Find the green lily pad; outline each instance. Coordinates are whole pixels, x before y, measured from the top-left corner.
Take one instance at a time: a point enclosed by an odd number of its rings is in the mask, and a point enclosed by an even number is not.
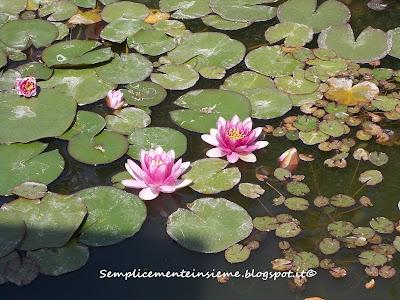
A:
[[[122,180],[132,179],[131,175],[127,171],[123,171],[118,173],[113,176],[112,175],[111,182],[113,183],[113,187],[123,190],[125,189],[125,187],[122,183],[121,184]]]
[[[39,84],[41,88],[48,88],[52,87],[63,86],[64,92],[74,98],[79,105],[83,105],[93,103],[105,97],[108,91],[114,89],[115,85],[109,83],[103,80],[96,74],[95,69],[56,69],[53,76],[48,81],[44,81]]]
[[[242,183],[240,184],[239,185],[239,192],[243,195],[249,198],[255,199],[260,197],[260,195],[264,194],[265,190],[260,186],[256,184],[246,183]]]
[[[109,23],[115,20],[120,19],[127,19],[132,20],[137,19],[144,20],[148,16],[150,12],[148,8],[144,4],[127,1],[121,1],[119,2],[113,3],[109,5],[106,5],[102,12],[102,18],[105,22]]]
[[[377,166],[381,166],[386,164],[389,160],[389,158],[387,154],[382,152],[371,152],[369,155],[369,161],[373,164]]]
[[[20,198],[3,205],[3,209],[9,210],[25,221],[26,227],[26,233],[18,248],[22,250],[33,250],[46,247],[51,248],[64,246],[81,224],[87,212],[86,208],[81,199],[73,195],[67,196],[51,193],[41,200],[31,200]]]
[[[52,22],[52,24],[56,26],[58,30],[58,35],[56,39],[57,40],[62,40],[68,35],[70,31],[69,27],[65,24],[61,22]]]
[[[112,62],[103,66],[96,68],[96,71],[100,78],[107,82],[115,84],[125,84],[138,82],[143,80],[147,78],[151,73],[153,69],[152,63],[145,57],[139,54],[135,53],[128,54],[121,54],[120,56],[116,56],[112,61]]]
[[[324,238],[319,244],[319,248],[322,253],[326,255],[330,255],[335,253],[339,251],[340,249],[340,243],[338,240],[331,238]]]
[[[235,92],[241,93],[245,91],[260,88],[265,88],[270,89],[275,87],[274,82],[268,77],[252,71],[245,71],[241,72],[235,73],[228,77],[220,87],[221,89],[234,91]]]
[[[172,50],[177,46],[177,40],[161,31],[156,30],[152,29],[143,29],[136,33],[128,39],[128,44],[129,48],[134,48],[137,52],[148,55],[153,56],[157,56]]]
[[[208,0],[195,0],[191,1],[181,0],[160,0],[159,4],[161,11],[166,12],[173,12],[172,17],[176,19],[194,19],[202,17],[208,15],[211,11]]]
[[[252,109],[252,117],[258,119],[271,119],[276,118],[282,116],[292,109],[292,101],[286,93],[282,92],[277,89],[273,88],[258,88],[244,91],[241,93],[249,99]]]
[[[3,257],[13,252],[24,237],[26,228],[24,221],[14,212],[5,210],[0,208],[0,257]],[[0,274],[2,273],[0,270]]]
[[[14,187],[27,181],[33,181],[45,184],[47,184],[55,180],[62,172],[64,168],[64,160],[57,150],[53,150],[48,152],[42,153],[47,147],[47,145],[39,142],[33,142],[35,143],[23,144],[0,145],[0,168],[2,171],[2,175],[0,178],[0,195],[10,195]]]
[[[319,84],[308,80],[305,78],[305,72],[302,70],[296,70],[293,72],[293,76],[287,76],[276,78],[275,81],[276,86],[281,90],[289,94],[297,94],[295,95],[304,94],[310,94],[314,92],[319,88]]]
[[[356,40],[351,25],[346,24],[344,25],[332,26],[322,31],[318,39],[318,44],[320,48],[326,48],[334,51],[340,57],[351,60],[358,63],[366,63],[381,59],[387,55],[391,48],[390,41],[387,36],[386,33],[381,30],[368,27],[361,32]]]
[[[150,25],[141,20],[136,19],[132,19],[120,18],[122,19],[117,19],[106,25],[103,29],[100,34],[101,38],[113,42],[118,43],[122,43],[126,40],[131,38],[131,37],[142,29],[150,29],[151,27]]]
[[[392,69],[386,68],[375,68],[377,69],[372,69],[372,74],[374,78],[374,79],[379,80],[388,80],[393,76],[394,72]]]
[[[304,144],[309,145],[313,145],[321,143],[329,139],[329,135],[326,134],[320,131],[313,130],[311,131],[305,132],[301,131],[299,134],[299,138],[303,141]]]
[[[160,103],[167,97],[167,93],[165,89],[160,85],[156,83],[149,81],[143,81],[135,83],[128,84],[126,89],[122,90],[124,95],[124,100],[129,104],[138,106],[142,107],[146,107],[158,105]]]
[[[284,40],[285,47],[299,47],[303,46],[312,40],[314,32],[309,26],[302,24],[295,23],[291,22],[283,22],[270,27],[269,27],[265,33],[265,38],[269,43],[274,44],[282,40]]]
[[[111,48],[105,48],[97,49],[101,46],[100,42],[87,40],[71,40],[57,43],[45,49],[42,54],[43,61],[50,67],[58,66],[59,67],[85,66],[107,61],[111,59],[114,55]]]
[[[318,119],[312,116],[302,115],[299,115],[294,123],[294,126],[298,129],[303,132],[307,132],[314,131],[316,128],[317,130],[318,123]]]
[[[225,258],[230,264],[239,263],[246,261],[250,256],[250,254],[251,250],[249,248],[239,244],[235,244],[225,250]]]
[[[371,220],[370,223],[371,228],[375,230],[376,232],[386,234],[391,234],[394,230],[394,226],[393,222],[388,219],[384,217],[378,217]]]
[[[349,22],[351,14],[349,8],[344,4],[335,0],[330,0],[323,2],[317,9],[317,0],[289,0],[279,6],[277,14],[280,22],[294,22],[307,25],[313,29],[317,33],[333,25],[343,24]]]
[[[282,238],[289,238],[294,237],[300,234],[301,232],[301,228],[297,222],[286,222],[281,224],[276,228],[275,233],[275,235]]]
[[[393,244],[397,251],[400,252],[400,236],[396,236],[393,242]]]
[[[43,198],[47,193],[47,186],[44,184],[30,181],[26,181],[16,186],[12,189],[12,193],[22,198],[31,199],[31,200]]]
[[[360,238],[370,239],[376,234],[374,230],[372,228],[368,227],[356,227],[352,232],[353,235]]]
[[[96,5],[96,0],[72,0],[73,3],[78,6],[84,8],[94,8]]]
[[[309,202],[306,199],[297,197],[293,197],[285,199],[284,204],[285,206],[291,210],[298,211],[302,211],[307,210],[309,206]]]
[[[336,195],[331,197],[330,202],[331,205],[337,207],[343,208],[350,207],[356,204],[356,203],[355,199],[347,195],[342,194],[338,194]]]
[[[345,60],[341,58],[332,58],[328,60],[324,60],[317,58],[319,59],[313,59],[306,61],[307,65],[311,66],[313,66],[306,70],[309,70],[313,68],[314,68],[315,72],[313,70],[313,72],[322,77],[321,80],[324,77],[332,76],[336,76],[338,74],[346,71],[348,67],[348,62]],[[326,50],[328,49],[323,49]]]
[[[251,25],[253,23],[249,22],[243,22],[233,21],[227,20],[218,15],[208,15],[203,17],[202,16],[202,20],[205,25],[216,28],[217,29],[226,31],[229,30],[237,30],[245,28]]]
[[[226,20],[246,22],[266,21],[271,19],[275,17],[277,9],[274,7],[263,5],[266,3],[272,3],[278,0],[231,0],[228,2],[224,0],[210,0],[210,6],[213,12],[219,15]]]
[[[221,116],[227,119],[231,119],[234,115],[238,115],[242,120],[250,116],[251,112],[251,106],[249,100],[244,96],[238,93],[229,91],[214,89],[192,90],[179,98],[173,103],[186,109],[177,110],[170,112],[172,120],[179,126],[188,130],[203,133],[208,133],[211,128],[215,128],[218,118]]]
[[[18,286],[22,286],[30,284],[34,280],[38,277],[39,273],[39,268],[37,262],[31,258],[26,257],[21,257],[18,255],[8,261],[4,273],[6,279],[11,282]]]
[[[105,246],[114,244],[122,241],[127,238],[131,237],[139,231],[147,215],[145,204],[137,196],[112,187],[101,186],[99,187],[89,188],[81,191],[76,194],[84,203],[88,209],[88,217],[84,225],[80,230],[81,234],[79,238],[79,241],[89,246]]]
[[[252,70],[260,73],[267,76],[275,77],[279,77],[291,75],[295,69],[302,66],[302,63],[295,59],[289,54],[284,53],[279,46],[262,46],[252,51],[246,56],[245,61],[247,67]]]
[[[379,266],[383,266],[388,260],[386,256],[382,254],[375,252],[376,251],[366,250],[368,251],[363,251],[359,256],[358,258],[361,264],[367,266],[375,266],[375,267]]]
[[[243,208],[236,204],[223,198],[202,198],[196,200],[188,205],[188,209],[180,208],[169,216],[167,224],[167,234],[185,248],[195,251],[205,253],[216,253],[224,250],[249,236],[253,228],[252,220],[248,213]]]
[[[392,42],[392,47],[389,53],[390,56],[400,59],[400,27],[397,27],[397,28],[390,30],[387,33],[388,37]]]
[[[173,37],[181,37],[185,35],[190,33],[186,28],[185,24],[182,22],[175,20],[160,20],[160,21],[153,25],[151,26],[155,29],[163,32]]]
[[[288,192],[296,196],[303,196],[309,193],[310,191],[309,187],[305,184],[301,182],[289,182],[286,186]],[[300,201],[296,198],[293,199],[296,199],[292,201]]]
[[[182,156],[186,152],[187,146],[187,141],[186,136],[182,133],[178,131],[171,128],[155,127],[149,127],[147,128],[139,129],[134,131],[129,137],[129,143],[131,144],[129,148],[128,155],[138,160],[140,159],[140,154],[141,150],[147,150],[154,149],[158,147],[162,147],[164,151],[175,150],[175,156],[178,157]]]
[[[190,187],[197,192],[205,194],[216,194],[220,192],[229,190],[239,183],[241,178],[241,174],[238,168],[234,167],[225,169],[229,163],[224,160],[216,158],[206,158],[195,161],[191,165],[191,170],[182,176],[185,179],[189,179],[193,181],[193,183]]]
[[[281,181],[285,181],[292,176],[291,172],[289,170],[282,168],[278,168],[274,170],[274,177]]]
[[[81,133],[90,136],[94,136],[101,132],[106,125],[106,123],[103,117],[93,112],[80,110],[77,113],[74,125],[66,132],[58,138],[66,140],[70,140]]]
[[[383,96],[379,96],[371,102],[373,106],[382,111],[386,111],[385,112],[389,111],[393,111],[396,107],[396,106],[400,105],[400,101],[397,99],[393,97]]]
[[[334,237],[338,238],[342,238],[347,236],[351,234],[354,228],[353,224],[349,222],[345,221],[335,221],[337,222],[330,223],[327,227],[328,232]]]
[[[42,18],[48,16],[47,20],[50,21],[63,21],[68,19],[74,15],[78,12],[78,7],[71,2],[69,1],[49,1],[51,2],[41,4],[41,6],[38,11],[38,15]]]
[[[256,217],[253,221],[254,228],[258,229],[256,230],[267,232],[272,231],[277,229],[279,225],[279,223],[275,217],[265,216],[263,217]]]
[[[226,34],[215,32],[201,32],[189,35],[184,38],[175,49],[168,53],[168,57],[174,64],[183,64],[194,58],[195,58],[195,62],[194,69],[198,71],[204,77],[211,79],[220,79],[220,76],[205,76],[207,72],[202,72],[202,70],[212,67],[214,68],[229,69],[240,63],[244,57],[246,50],[245,46],[241,42],[232,39]]]
[[[54,71],[54,70],[49,68],[45,65],[43,63],[35,62],[31,62],[18,66],[17,70],[21,75],[21,77],[33,77],[37,79],[46,80],[48,80],[52,75]]]
[[[92,165],[105,164],[110,163],[122,157],[128,151],[128,143],[125,137],[121,134],[106,130],[93,137],[85,134],[79,134],[70,141],[68,145],[68,152],[73,158],[83,163]]]
[[[199,78],[199,73],[195,70],[189,65],[185,64],[180,65],[172,64],[166,64],[168,65],[163,65],[157,69],[158,73],[151,73],[151,80],[156,83],[160,85],[166,89],[175,90],[185,90],[195,85]]]
[[[128,107],[121,110],[114,111],[113,114],[107,115],[105,118],[106,124],[106,128],[110,130],[124,135],[128,135],[137,129],[144,128],[150,124],[151,120],[150,116],[142,110],[138,108]]]
[[[52,276],[57,276],[72,272],[81,268],[86,264],[89,258],[89,249],[85,246],[77,244],[74,240],[68,243],[68,244],[61,248],[49,249],[49,248],[28,252],[27,256],[32,258],[38,263],[40,272],[42,274]]]
[[[323,121],[319,123],[319,130],[324,133],[333,137],[339,137],[346,133],[346,125],[341,122],[337,120],[323,120]]]
[[[304,251],[296,254],[293,259],[293,265],[292,269],[297,272],[306,271],[310,269],[314,269],[318,267],[319,267],[319,261],[318,257],[314,254],[310,252],[306,252]]]
[[[25,10],[26,6],[26,0],[15,0],[11,2],[8,0],[0,0],[0,13],[5,14],[13,15],[17,15],[24,10]]]
[[[372,186],[382,182],[383,178],[383,176],[381,172],[377,170],[369,170],[360,174],[359,179],[359,181],[367,185]]]
[[[0,40],[9,47],[14,48],[20,50],[24,50],[28,48],[32,45],[36,48],[39,48],[49,46],[58,36],[59,32],[56,26],[49,22],[43,20],[37,19],[32,20],[16,20],[10,21],[0,27]]]

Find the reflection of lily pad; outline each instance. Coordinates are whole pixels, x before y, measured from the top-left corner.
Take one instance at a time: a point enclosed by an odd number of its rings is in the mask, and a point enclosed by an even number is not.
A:
[[[162,147],[164,151],[175,150],[175,156],[178,157],[182,156],[186,152],[187,146],[187,140],[185,135],[178,131],[171,128],[155,127],[149,127],[147,128],[139,129],[134,131],[129,137],[129,143],[131,144],[129,148],[128,155],[136,159],[140,159],[140,154],[141,150],[148,150],[157,148],[158,146]]]
[[[196,200],[188,205],[188,209],[179,208],[178,210],[169,216],[167,224],[167,231],[168,235],[184,247],[194,251],[205,253],[216,253],[224,250],[249,236],[253,228],[252,219],[244,209],[238,205],[232,202],[222,198],[202,198]]]
[[[151,120],[150,116],[142,110],[138,108],[128,107],[121,110],[116,111],[112,114],[105,116],[106,125],[107,129],[121,134],[128,135],[137,129],[146,127],[150,124]]]
[[[360,182],[364,183],[364,184],[372,186],[382,182],[383,178],[383,176],[381,172],[377,170],[369,170],[360,174],[359,178]]]
[[[278,0],[231,0],[227,1],[223,0],[210,0],[210,6],[213,11],[224,19],[234,21],[249,22],[264,21],[272,19],[276,16],[276,8],[269,6],[263,4],[268,3],[272,3]]]
[[[204,133],[208,133],[211,128],[215,128],[218,118],[221,116],[227,119],[231,119],[234,115],[238,115],[242,120],[250,116],[251,110],[251,106],[248,99],[244,96],[238,93],[229,91],[213,89],[205,89],[203,90],[196,90],[189,92],[178,98],[175,102],[175,104],[187,109],[176,110],[170,113],[173,120],[176,124],[188,130]]]
[[[175,90],[184,90],[194,86],[199,79],[199,73],[190,66],[186,64],[179,65],[171,64],[166,64],[168,65],[163,65],[157,69],[158,73],[151,73],[151,80],[156,83],[160,85],[166,89]]]

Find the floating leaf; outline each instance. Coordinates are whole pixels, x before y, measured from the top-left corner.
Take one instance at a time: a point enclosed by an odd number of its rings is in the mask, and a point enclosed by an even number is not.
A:
[[[264,194],[265,190],[260,186],[256,184],[246,183],[242,183],[240,184],[239,185],[239,192],[243,195],[249,198],[255,199],[260,197],[260,195]]]
[[[280,40],[284,40],[285,47],[300,47],[311,41],[313,38],[313,30],[307,25],[290,22],[283,22],[270,27],[269,27],[265,33],[265,37],[268,42],[272,44],[279,42]]]
[[[278,168],[274,170],[274,174],[275,178],[276,178],[281,181],[285,181],[292,176],[291,172],[288,170],[284,168]]]
[[[77,113],[74,125],[66,132],[58,138],[66,140],[70,140],[81,133],[90,136],[94,136],[101,132],[104,127],[105,127],[106,123],[103,117],[93,112],[80,110]]]
[[[42,63],[36,62],[31,62],[21,65],[17,68],[18,71],[21,75],[21,77],[35,77],[38,81],[38,79],[47,80],[51,77],[54,71]]]
[[[26,181],[16,186],[12,189],[12,193],[22,198],[30,199],[34,200],[35,199],[43,198],[47,193],[47,186],[44,184],[30,181]]]
[[[25,10],[26,6],[26,0],[14,0],[11,2],[8,0],[0,0],[0,13],[5,14],[13,15],[17,15],[24,10]]]
[[[78,11],[78,13],[74,15],[68,20],[68,24],[81,25],[89,25],[98,23],[102,21],[102,18],[99,9],[91,9],[93,10],[85,11]]]
[[[249,22],[243,22],[233,21],[227,20],[218,15],[208,15],[203,17],[202,16],[202,20],[205,25],[216,28],[217,29],[226,31],[229,30],[237,30],[245,28],[251,25],[253,23]]]
[[[70,141],[68,145],[68,152],[73,158],[83,163],[93,165],[110,163],[122,157],[128,151],[128,143],[126,139],[123,135],[108,130],[104,130],[99,134],[93,137],[85,134],[79,134]]]
[[[7,195],[11,194],[13,188],[27,181],[34,181],[40,183],[47,184],[53,181],[60,175],[64,168],[64,159],[58,152],[58,150],[53,150],[48,152],[42,153],[47,147],[47,145],[39,142],[34,142],[27,144],[22,144],[0,145],[0,168],[2,171],[2,175],[0,178],[0,195]]]
[[[78,241],[90,246],[105,246],[114,244],[122,241],[127,238],[131,237],[139,231],[146,218],[146,207],[143,202],[137,196],[112,187],[101,186],[99,187],[89,188],[81,191],[76,194],[84,203],[88,209],[88,217],[84,225],[80,230],[81,234]]]
[[[277,227],[275,232],[276,236],[283,238],[289,238],[294,237],[300,234],[301,233],[301,229],[298,223],[294,222],[288,222],[280,224],[278,227]]]
[[[47,20],[50,21],[63,21],[68,19],[78,12],[78,9],[76,5],[69,1],[51,1],[47,3],[46,2],[42,3],[41,2],[41,6],[38,11],[38,15],[42,18],[48,16]]]
[[[138,52],[143,54],[147,54],[151,56],[157,56],[172,50],[177,46],[177,41],[175,38],[171,37],[164,33],[164,32],[152,29],[143,29],[128,38],[128,44],[129,48],[134,48]]]
[[[4,274],[6,279],[11,282],[18,286],[22,286],[30,284],[34,280],[36,279],[39,274],[39,268],[37,263],[34,259],[26,257],[21,257],[17,256],[9,260],[5,269]]]
[[[320,131],[333,137],[339,137],[346,133],[346,125],[343,123],[337,120],[323,120],[323,121],[319,123],[319,129]]]
[[[26,227],[24,222],[17,214],[12,211],[8,211],[0,208],[0,257],[6,256],[16,249],[18,245],[24,237],[25,233],[25,227]],[[0,269],[0,274],[2,273]],[[1,285],[1,279],[0,282]]]
[[[279,225],[279,223],[275,217],[265,216],[263,217],[256,217],[253,221],[254,228],[255,228],[260,231],[266,231],[264,232],[272,231],[277,229]]]
[[[171,117],[176,124],[185,129],[197,132],[208,133],[211,128],[215,128],[218,118],[221,116],[227,119],[231,119],[234,115],[238,115],[242,120],[250,116],[251,110],[251,106],[248,99],[244,96],[238,93],[229,91],[214,89],[192,90],[179,98],[173,103],[186,109],[177,110],[170,112]]]
[[[400,103],[400,100],[393,97],[383,96],[379,96],[374,99],[371,104],[378,109],[386,112],[394,110]]]
[[[208,0],[194,0],[190,1],[182,0],[160,0],[159,4],[161,11],[168,12],[173,12],[172,17],[176,19],[194,19],[202,17],[208,15],[211,11]]]
[[[144,20],[148,16],[150,11],[144,4],[131,2],[127,1],[121,1],[119,2],[113,3],[109,5],[106,5],[102,12],[102,17],[105,22],[109,23],[115,20],[120,19],[125,19],[132,20],[137,19]]]
[[[49,249],[49,248],[28,252],[27,257],[31,257],[38,263],[40,272],[42,274],[52,276],[57,276],[72,272],[79,269],[84,266],[89,258],[89,249],[85,246],[77,244],[74,240],[65,246],[61,248]]]
[[[361,264],[367,266],[380,266],[384,265],[387,261],[387,257],[385,255],[378,253],[374,251],[366,250],[368,251],[363,251],[359,256],[358,258]]]
[[[337,222],[330,223],[327,227],[328,232],[333,236],[337,238],[342,238],[347,236],[353,232],[354,227],[352,223],[345,221],[335,221]]]
[[[33,250],[48,247],[61,247],[65,245],[81,224],[87,212],[85,207],[80,198],[73,195],[67,196],[52,193],[48,193],[42,200],[31,200],[20,198],[5,204],[2,208],[16,214],[19,217],[24,220],[26,227],[26,233],[18,248],[22,250]]]
[[[298,211],[302,211],[307,210],[309,206],[309,202],[306,199],[297,197],[293,197],[285,199],[284,204],[285,206],[291,210]]]
[[[332,26],[322,31],[318,39],[318,44],[320,48],[326,48],[335,51],[337,55],[343,58],[351,60],[358,63],[366,63],[384,58],[390,50],[391,44],[385,32],[381,30],[368,27],[355,39],[353,30],[350,24],[343,24],[345,25]]]
[[[53,67],[55,66],[59,67],[86,66],[110,60],[114,55],[111,48],[105,48],[97,49],[102,45],[99,42],[86,40],[71,40],[57,43],[45,49],[42,54],[42,58],[46,65]]]
[[[377,170],[369,170],[360,174],[359,179],[359,181],[365,184],[370,186],[375,185],[383,181],[383,176],[381,172]]]
[[[394,226],[393,222],[388,219],[384,217],[378,217],[376,218],[375,218],[370,221],[370,225],[372,229],[379,233],[388,234],[392,233],[394,230]]]
[[[302,70],[296,70],[293,72],[293,76],[288,76],[280,77],[275,79],[275,83],[278,88],[290,94],[310,94],[314,92],[319,88],[319,84],[308,80],[305,78],[305,72]]]
[[[339,251],[340,249],[340,243],[338,240],[331,238],[324,238],[319,244],[319,248],[322,253],[326,255],[330,255],[335,253]]]
[[[388,37],[392,42],[392,47],[390,53],[389,51],[389,55],[400,59],[400,27],[397,27],[397,28],[390,30],[387,33]]]
[[[128,84],[126,89],[122,90],[124,94],[124,100],[129,104],[138,106],[142,107],[146,107],[158,105],[160,103],[167,97],[167,93],[165,89],[160,85],[156,83],[148,81],[143,81],[135,83]]]
[[[231,0],[228,2],[224,0],[210,0],[210,6],[214,13],[219,15],[226,20],[246,22],[266,21],[271,19],[275,17],[277,9],[274,7],[263,5],[266,3],[272,3],[278,0]]]
[[[389,159],[386,153],[380,152],[371,152],[368,158],[371,163],[377,166],[381,166],[386,164],[389,160]]]
[[[313,145],[321,143],[329,139],[329,135],[326,134],[320,131],[318,131],[312,130],[314,131],[304,132],[302,130],[299,134],[299,138],[303,141],[304,144],[309,145]]]
[[[337,194],[339,195],[332,196],[332,197],[330,200],[330,204],[333,206],[342,208],[349,207],[350,207],[356,204],[356,201],[351,197],[347,195],[341,194]]]
[[[195,85],[199,78],[199,73],[190,66],[186,64],[179,65],[171,64],[166,64],[168,65],[163,65],[157,69],[158,73],[151,73],[151,80],[156,83],[160,85],[166,89],[175,90],[185,90]]]
[[[250,253],[251,251],[248,247],[238,244],[234,244],[225,250],[225,258],[228,262],[232,264],[236,263],[240,263],[245,261],[250,257]]]
[[[130,38],[136,33],[143,29],[151,29],[150,25],[141,20],[133,19],[129,19],[123,18],[121,19],[117,19],[106,25],[100,34],[101,38],[112,42],[121,43]]]
[[[293,259],[293,265],[292,269],[297,272],[305,271],[319,267],[319,261],[318,257],[314,254],[310,252],[306,252],[304,251],[296,254]]]
[[[225,79],[224,83],[220,87],[221,89],[234,91],[235,92],[241,93],[245,91],[250,90],[261,88],[271,89],[275,87],[274,82],[268,77],[252,71],[244,71],[242,72],[235,73]]]
[[[312,116],[302,115],[301,115],[297,117],[296,120],[293,125],[298,129],[301,131],[306,132],[314,131],[317,127],[318,123],[318,119]]]
[[[207,158],[205,159],[201,159],[196,161],[191,164],[191,170],[187,173],[183,175],[183,179],[189,179],[193,181],[193,183],[190,187],[194,190],[200,193],[207,194],[214,194],[232,189],[235,185],[239,183],[241,178],[241,174],[238,168],[236,167],[225,169],[229,163],[224,160],[216,158]]]
[[[129,137],[129,143],[131,144],[129,148],[128,155],[138,160],[140,159],[140,154],[141,150],[147,150],[154,149],[160,146],[166,151],[175,150],[175,157],[179,157],[183,155],[186,151],[187,147],[187,140],[185,135],[178,131],[171,128],[155,127],[149,127],[147,128],[139,129],[134,131]]]
[[[308,194],[310,191],[309,187],[305,184],[301,182],[289,182],[286,187],[289,193],[290,193],[297,196],[302,196]],[[298,198],[293,198],[296,199]],[[297,199],[296,201],[298,201]]]
[[[72,0],[73,3],[78,6],[84,8],[94,8],[96,5],[96,0]]]
[[[396,236],[393,242],[393,244],[397,251],[400,252],[400,236]]]
[[[214,253],[222,251],[242,240],[249,236],[253,228],[252,219],[244,209],[236,204],[223,198],[202,198],[196,200],[188,205],[188,209],[180,208],[169,216],[167,224],[167,234],[185,248],[195,251],[205,253]]]
[[[245,61],[247,67],[252,70],[260,73],[267,76],[276,77],[280,77],[289,75],[293,73],[296,68],[301,66],[301,62],[295,59],[289,54],[284,53],[279,46],[263,46],[252,51],[246,56]]]
[[[280,22],[294,22],[307,25],[313,29],[315,33],[322,31],[322,30],[331,26],[345,23],[349,21],[351,15],[350,11],[346,5],[336,0],[329,0],[324,2],[317,8],[317,0],[289,0],[282,4],[278,9],[277,14]]]
[[[105,117],[106,125],[107,129],[111,130],[111,131],[126,135],[130,134],[137,129],[144,128],[150,124],[151,120],[150,116],[141,109],[132,107],[128,107],[123,109],[115,111],[113,114],[108,115]]]

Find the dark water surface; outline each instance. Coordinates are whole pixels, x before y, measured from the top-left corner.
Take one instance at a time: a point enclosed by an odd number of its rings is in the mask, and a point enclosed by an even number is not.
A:
[[[345,279],[335,280],[324,270],[318,269],[320,274],[310,280],[305,292],[291,292],[286,279],[264,281],[260,279],[232,279],[225,285],[218,284],[215,279],[131,279],[127,281],[120,279],[99,279],[99,270],[128,271],[136,268],[158,271],[178,271],[182,269],[202,271],[220,270],[224,271],[254,269],[258,271],[271,271],[270,261],[281,256],[277,239],[273,233],[266,233],[256,237],[261,241],[261,247],[252,253],[250,259],[242,264],[232,265],[225,261],[223,253],[206,255],[189,251],[175,243],[166,233],[166,219],[169,214],[202,196],[188,188],[171,195],[163,195],[148,203],[148,217],[139,233],[127,240],[114,246],[91,248],[91,256],[86,266],[78,271],[56,278],[41,275],[30,286],[18,287],[8,283],[0,288],[0,300],[38,299],[51,300],[95,299],[99,300],[112,299],[130,300],[137,299],[202,299],[206,300],[227,299],[302,299],[308,296],[319,296],[326,299],[400,299],[400,275],[390,280],[378,279],[376,289],[367,290],[363,287],[367,279],[362,266],[356,262],[356,250],[342,250],[335,258],[339,265],[344,265],[350,271]],[[317,158],[314,162],[301,164],[296,173],[306,175],[305,183],[312,189],[308,200],[319,194],[330,196],[341,193],[352,195],[362,186],[357,180],[359,173],[372,167],[369,163],[359,164],[350,158],[347,169],[331,169],[323,166],[323,161],[333,155],[324,153],[313,147],[308,147],[299,142],[292,142],[284,138],[276,138],[268,136],[269,146],[257,152],[258,161],[254,164],[237,163],[242,175],[242,182],[258,183],[254,176],[256,167],[263,166],[272,170],[277,166],[276,158],[285,150],[293,146],[297,147],[301,153],[311,153]],[[348,220],[359,226],[367,226],[371,217],[384,216],[394,220],[400,219],[397,203],[400,199],[400,155],[399,146],[389,147],[381,146],[372,141],[365,147],[370,151],[382,151],[388,154],[391,162],[380,168],[385,178],[380,185],[364,189],[355,196],[365,195],[374,200],[375,206],[340,214],[343,210],[331,216],[337,220]],[[66,166],[62,176],[49,186],[50,191],[69,194],[87,187],[111,184],[110,179],[114,174],[124,170],[123,164],[127,157],[106,166],[88,166],[71,159],[66,150],[67,142],[57,141],[51,143],[50,148],[58,148],[66,160]],[[351,22],[357,34],[368,25],[385,30],[400,26],[400,1],[392,0],[387,11],[375,12],[367,9],[366,0],[348,1],[353,14]],[[322,210],[311,208],[305,212],[290,212],[301,221],[303,232],[300,236],[290,240],[297,251],[316,251],[320,238],[328,236],[326,227],[331,221]],[[264,34],[268,22],[259,22],[246,29],[234,32],[225,32],[235,39],[242,41],[249,49],[265,43]],[[184,131],[173,124],[168,113],[176,107],[171,103],[184,92],[170,91],[166,100],[158,106],[152,108],[152,126],[166,126]],[[245,207],[252,217],[268,215],[265,209],[258,201],[241,196],[236,188],[220,195]],[[207,147],[198,134],[185,131],[189,144],[184,160],[192,161],[205,157]],[[276,192],[261,183],[267,192],[258,199],[273,213],[288,212],[285,208],[272,206],[272,199],[277,196]],[[222,81],[201,79],[194,88],[218,88]],[[192,32],[211,30],[198,21],[186,22]],[[83,108],[105,114],[103,104],[99,102]],[[383,66],[398,69],[400,64],[394,60],[385,60]],[[244,69],[244,63],[228,71],[228,75]],[[136,1],[155,8],[158,1]],[[399,132],[398,122],[386,126]],[[399,255],[392,265],[400,271]],[[270,124],[280,124],[278,119]],[[277,182],[276,187],[284,190]],[[352,182],[355,171],[356,179]],[[266,124],[259,121],[257,125]],[[8,199],[0,200],[0,204]]]

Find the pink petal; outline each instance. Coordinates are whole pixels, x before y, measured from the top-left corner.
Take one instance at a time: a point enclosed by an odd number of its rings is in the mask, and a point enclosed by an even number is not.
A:
[[[212,158],[216,157],[216,158],[225,156],[225,152],[224,154],[219,148],[213,148],[209,150],[208,150],[206,154],[209,157],[214,157]]]
[[[140,180],[135,180],[129,179],[127,180],[122,180],[121,183],[126,187],[137,189],[142,189],[147,187],[147,184],[144,182]]]
[[[139,197],[144,200],[152,200],[156,198],[159,194],[159,191],[155,189],[153,189],[149,187],[142,189],[139,194]]]
[[[127,170],[133,178],[137,179],[141,179],[142,169],[132,160],[128,159],[126,164],[125,165],[125,166]]]
[[[235,152],[230,153],[232,154],[227,155],[227,160],[231,163],[236,163],[239,159],[239,155]]]
[[[185,162],[181,164],[180,168],[182,172],[182,173],[188,169],[190,165],[190,162]]]
[[[171,193],[175,192],[176,188],[175,186],[163,185],[164,186],[159,186],[159,190],[164,193]]]
[[[214,146],[218,146],[219,143],[218,142],[216,138],[214,138],[216,137],[211,135],[205,134],[204,133],[201,137],[203,141],[204,141],[209,144]]]
[[[267,141],[259,141],[254,144],[257,146],[257,149],[260,149],[265,147],[269,145],[269,142]]]
[[[240,119],[238,115],[235,115],[231,120],[231,124],[234,125],[238,124],[240,121]]]
[[[255,155],[252,153],[248,153],[250,154],[243,155],[239,155],[239,158],[244,161],[246,162],[250,162],[252,163],[257,161],[255,160],[257,160]]]

